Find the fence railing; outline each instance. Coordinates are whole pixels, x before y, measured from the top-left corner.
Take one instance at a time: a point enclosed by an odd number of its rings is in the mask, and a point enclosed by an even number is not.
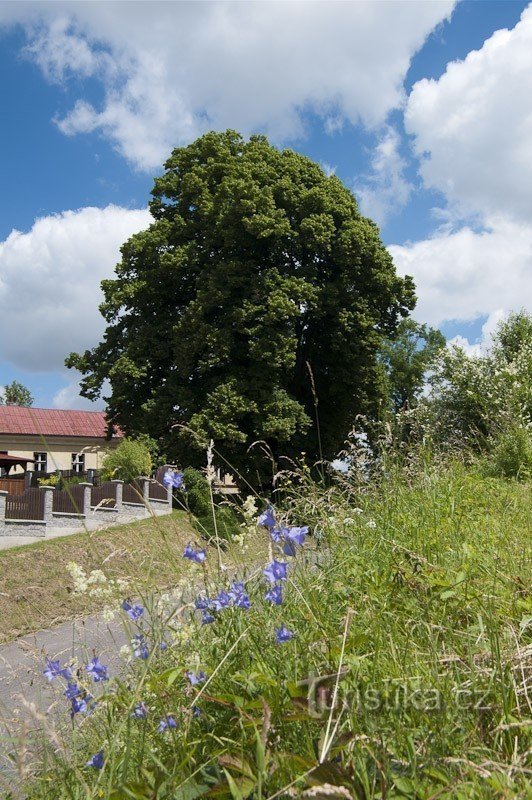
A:
[[[69,488],[60,491],[55,490],[53,494],[53,512],[59,513],[80,514],[84,514],[84,504],[85,486],[75,485]]]
[[[99,474],[96,470],[90,470],[78,472],[72,470],[55,470],[51,472],[44,472],[34,471],[28,474],[31,476],[31,487],[39,487],[39,481],[43,479],[49,479],[57,476],[66,481],[73,479],[91,483],[94,485],[99,485],[101,481]]]
[[[116,484],[109,482],[105,482],[98,486],[94,486],[91,490],[91,506],[94,507],[99,506],[103,508],[116,508]]]
[[[26,488],[24,477],[23,476],[20,478],[0,478],[0,491],[6,491],[12,495],[19,495],[23,494]]]
[[[6,519],[44,520],[45,502],[45,493],[37,488],[29,488],[24,493],[16,495],[10,494],[6,495],[6,506],[5,515]]]
[[[133,481],[130,483],[124,483],[122,490],[122,501],[128,503],[144,504],[143,490],[143,486],[141,482]]]
[[[166,500],[168,499],[168,492],[165,486],[160,483],[151,481],[149,485],[149,498],[153,499]]]

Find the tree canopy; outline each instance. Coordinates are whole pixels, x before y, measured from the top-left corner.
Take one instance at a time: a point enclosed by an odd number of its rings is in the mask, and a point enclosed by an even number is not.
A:
[[[154,221],[147,230],[131,237],[123,246],[115,278],[102,283],[105,300],[100,309],[108,325],[101,344],[83,354],[71,354],[65,363],[82,371],[81,394],[93,399],[99,396],[104,380],[110,380],[109,422],[119,424],[128,435],[143,432],[165,443],[167,455],[194,463],[191,436],[178,425],[186,425],[196,433],[198,442],[212,437],[232,463],[242,463],[246,448],[256,440],[266,441],[275,454],[305,450],[312,458],[319,454],[313,397],[318,397],[322,453],[333,457],[358,412],[378,416],[385,392],[385,379],[378,353],[384,337],[389,337],[415,303],[412,279],[398,277],[375,224],[360,213],[352,193],[334,176],[326,176],[318,164],[293,151],[276,149],[262,136],[253,136],[247,141],[234,131],[207,134],[186,147],[175,149],[166,163],[164,174],[155,180],[150,208]]]
[[[415,405],[424,387],[428,371],[434,366],[438,355],[445,346],[446,341],[444,336],[439,330],[431,328],[426,325],[417,323],[410,317],[399,322],[395,336],[391,339],[384,342],[381,351],[381,357],[386,369],[388,380],[391,411],[396,412]]]
[[[33,397],[29,389],[14,379],[10,384],[4,386],[2,395],[0,393],[0,405],[12,405],[29,407],[33,405]]]

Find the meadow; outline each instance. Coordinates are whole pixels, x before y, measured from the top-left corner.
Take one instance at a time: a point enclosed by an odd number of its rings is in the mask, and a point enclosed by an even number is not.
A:
[[[132,645],[123,654],[123,670],[111,669],[89,653],[86,664],[42,663],[47,673],[34,679],[53,683],[64,722],[72,719],[71,735],[59,738],[52,718],[32,743],[40,748],[39,768],[19,760],[17,766],[28,800],[125,800],[217,798],[417,798],[425,800],[530,797],[532,622],[532,518],[529,483],[488,477],[473,465],[428,458],[407,469],[389,465],[375,482],[350,481],[348,475],[326,484],[313,482],[307,470],[287,478],[273,509],[250,499],[246,505],[247,521],[230,563],[225,551],[196,539],[184,548],[179,561],[187,570],[174,592],[162,595],[138,578],[133,600],[117,596],[114,602],[128,629]]]

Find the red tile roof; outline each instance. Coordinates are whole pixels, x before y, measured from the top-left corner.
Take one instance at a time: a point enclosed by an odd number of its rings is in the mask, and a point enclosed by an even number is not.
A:
[[[105,412],[95,412],[71,410],[46,409],[6,405],[0,407],[0,434],[32,435],[45,436],[66,436],[80,438],[107,438],[107,424]]]

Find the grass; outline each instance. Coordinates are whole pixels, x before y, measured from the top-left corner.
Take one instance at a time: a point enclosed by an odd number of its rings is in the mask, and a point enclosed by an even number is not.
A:
[[[198,533],[193,530],[185,513],[175,510],[172,515],[146,519],[94,532],[85,532],[0,551],[0,643],[32,631],[50,627],[61,622],[101,610],[108,603],[105,598],[75,593],[73,581],[67,570],[67,564],[73,562],[81,566],[87,573],[100,568],[109,579],[124,580],[133,592],[141,587],[164,588],[173,586],[187,570],[181,556],[186,542],[198,539]]]
[[[43,772],[26,790],[30,800],[148,800],[193,800],[200,797],[264,800],[291,796],[342,799],[478,800],[531,797],[532,653],[532,573],[530,485],[481,477],[458,464],[443,470],[425,469],[413,479],[393,474],[378,488],[324,491],[307,483],[291,501],[290,524],[309,523],[320,535],[320,545],[301,550],[292,562],[281,607],[266,603],[262,575],[251,574],[245,584],[253,607],[224,609],[213,624],[201,626],[178,608],[153,618],[145,635],[154,640],[168,635],[173,645],[165,653],[154,649],[147,661],[133,661],[129,681],[106,686],[95,712],[76,723],[74,755],[63,756],[52,747]],[[89,756],[102,749],[105,760],[101,772],[84,766]],[[274,631],[283,624],[295,635],[288,641],[276,645]],[[186,670],[205,670],[207,682],[192,686]],[[141,701],[147,705],[147,719],[134,719],[132,709]],[[171,714],[177,727],[158,733],[159,722]],[[228,585],[223,573],[217,580],[217,587]],[[317,686],[312,676],[326,676]]]

